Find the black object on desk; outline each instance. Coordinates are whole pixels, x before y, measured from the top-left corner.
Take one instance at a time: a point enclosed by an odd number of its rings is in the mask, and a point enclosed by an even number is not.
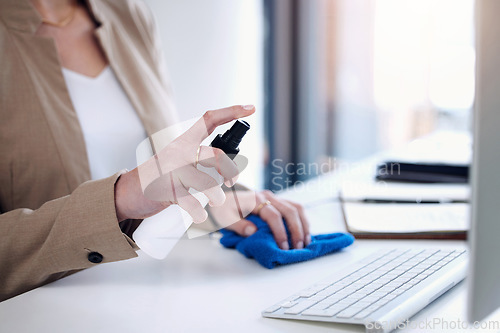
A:
[[[377,165],[376,180],[409,182],[424,183],[468,183],[469,165],[457,165],[433,163],[415,163],[392,161],[387,161]]]

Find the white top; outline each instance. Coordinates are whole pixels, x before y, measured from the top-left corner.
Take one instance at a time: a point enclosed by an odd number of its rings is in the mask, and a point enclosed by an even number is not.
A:
[[[132,169],[137,166],[136,151],[139,144],[147,138],[143,125],[136,113],[134,108],[117,79],[112,69],[108,66],[95,78],[89,77],[64,68],[63,73],[73,105],[78,116],[83,133],[87,151],[92,179],[99,179],[107,177],[125,168]],[[164,258],[182,236],[189,225],[183,222],[187,217],[183,214],[178,206],[171,206],[155,216],[145,219],[133,235],[134,240],[145,252],[156,258]],[[165,219],[170,221],[165,230]],[[164,238],[157,238],[158,233]]]
[[[87,151],[92,179],[99,179],[107,177],[125,168],[132,169],[137,166],[136,157],[136,149],[139,143],[147,137],[144,127],[128,97],[116,77],[112,69],[108,66],[95,78],[89,77],[64,68],[63,73],[72,102],[78,116],[83,133]]]

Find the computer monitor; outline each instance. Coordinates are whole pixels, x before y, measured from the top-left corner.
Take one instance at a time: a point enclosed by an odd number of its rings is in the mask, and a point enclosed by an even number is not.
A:
[[[468,306],[467,313],[469,321],[481,320],[500,307],[500,20],[498,16],[500,12],[500,0],[478,0],[476,4],[476,89],[474,113],[474,138],[473,161],[471,175],[472,199],[470,244],[470,261],[468,279]]]

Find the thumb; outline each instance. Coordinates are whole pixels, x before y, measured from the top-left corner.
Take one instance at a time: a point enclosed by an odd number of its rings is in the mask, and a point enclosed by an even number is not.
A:
[[[253,235],[257,230],[257,228],[254,223],[251,222],[245,219],[243,219],[225,228],[233,231],[236,233],[241,236],[246,237]]]

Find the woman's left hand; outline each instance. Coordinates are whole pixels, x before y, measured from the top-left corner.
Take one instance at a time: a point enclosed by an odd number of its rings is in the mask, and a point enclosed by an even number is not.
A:
[[[251,201],[253,206],[245,211],[257,215],[268,224],[279,247],[284,250],[290,249],[288,238],[285,227],[285,222],[290,234],[292,247],[296,249],[301,249],[308,245],[311,241],[309,225],[303,206],[297,203],[277,197],[270,191],[266,190],[261,192],[246,191],[242,194],[237,194],[238,200],[243,205]],[[245,219],[242,219],[232,224],[228,223],[226,228],[246,237],[252,235],[257,229],[253,223]],[[234,208],[220,206],[211,208],[211,211],[219,223],[221,218],[228,220],[229,216],[228,211],[234,211]],[[227,196],[226,203],[235,202],[231,199],[231,192],[227,192]],[[220,211],[226,211],[221,215]],[[249,196],[254,196],[250,200]],[[233,216],[233,221],[237,220]]]

